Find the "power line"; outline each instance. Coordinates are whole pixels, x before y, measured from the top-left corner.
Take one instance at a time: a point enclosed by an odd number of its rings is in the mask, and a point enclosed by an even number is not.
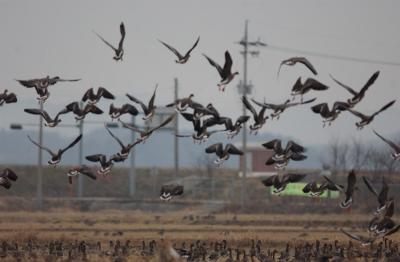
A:
[[[358,62],[363,63],[378,64],[392,66],[400,66],[400,62],[396,62],[381,60],[368,59],[353,57],[339,55],[329,54],[317,52],[308,51],[297,49],[285,47],[276,46],[270,45],[269,44],[265,47],[278,51],[283,52],[295,53],[299,53],[314,56],[339,60],[344,60]]]

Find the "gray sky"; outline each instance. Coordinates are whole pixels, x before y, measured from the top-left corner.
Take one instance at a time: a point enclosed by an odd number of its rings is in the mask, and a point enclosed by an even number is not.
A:
[[[1,126],[5,128],[13,121],[34,122],[37,118],[23,113],[22,108],[36,106],[34,91],[19,86],[13,79],[25,79],[50,75],[57,75],[67,78],[82,78],[81,83],[59,84],[50,88],[51,96],[45,106],[53,114],[67,103],[80,99],[85,90],[90,87],[105,86],[119,98],[113,103],[118,106],[128,101],[124,94],[128,92],[146,100],[152,93],[155,85],[159,84],[156,103],[164,105],[173,99],[173,78],[178,77],[181,85],[180,96],[195,93],[195,100],[204,103],[212,102],[225,116],[237,117],[241,111],[241,103],[236,86],[242,74],[228,86],[225,93],[218,92],[216,83],[220,80],[216,70],[210,66],[200,53],[205,53],[222,64],[224,51],[229,50],[233,57],[233,68],[242,72],[243,61],[235,42],[241,39],[244,29],[244,19],[249,18],[249,31],[251,39],[261,38],[264,42],[273,45],[325,53],[364,58],[400,62],[400,38],[398,33],[400,1],[313,1],[217,0],[189,1],[185,0],[151,1],[11,1],[1,0],[0,5],[0,30],[2,34],[2,42],[0,50],[0,89],[8,89],[17,93],[20,103],[1,107]],[[334,60],[310,56],[308,57],[320,73],[317,79],[331,86],[330,90],[307,95],[308,99],[317,96],[319,102],[330,102],[347,99],[349,94],[330,80],[329,73],[344,82],[359,89],[374,71],[381,70],[380,77],[356,109],[370,114],[392,99],[399,97],[399,67]],[[296,137],[302,143],[311,144],[323,142],[333,135],[373,138],[372,127],[384,134],[392,134],[398,131],[397,123],[400,107],[400,100],[392,108],[382,114],[369,127],[357,132],[354,124],[357,119],[352,115],[344,114],[329,128],[322,129],[321,119],[306,106],[285,112],[279,121],[270,122],[262,130]],[[258,58],[249,58],[249,78],[255,86],[252,96],[272,102],[282,102],[289,97],[290,89],[298,76],[309,77],[310,73],[301,66],[283,68],[278,80],[275,75],[281,60],[298,54],[283,53],[265,48]],[[113,52],[92,33],[94,29],[112,43],[119,42],[119,24],[122,20],[125,24],[127,32],[124,61],[117,64],[112,58]],[[160,39],[183,51],[188,49],[199,35],[201,39],[187,65],[175,65],[173,54],[156,40]],[[94,116],[90,120],[104,120],[107,116]],[[107,112],[109,101],[99,104]],[[64,122],[72,122],[72,116],[67,116]],[[183,127],[190,127],[181,121]]]

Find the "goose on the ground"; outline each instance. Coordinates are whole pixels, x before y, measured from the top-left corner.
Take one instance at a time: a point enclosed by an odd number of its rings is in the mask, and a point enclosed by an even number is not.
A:
[[[329,108],[328,104],[326,103],[317,104],[317,105],[311,107],[311,110],[315,113],[320,115],[323,119],[323,127],[325,127],[327,123],[330,126],[334,120],[338,117],[341,112],[347,110],[349,105],[345,102],[340,102],[338,101],[333,104],[331,111]]]
[[[358,122],[356,122],[357,129],[359,130],[363,129],[366,125],[370,124],[374,119],[374,117],[378,115],[380,113],[386,110],[394,104],[396,100],[392,100],[392,101],[385,105],[380,109],[376,112],[371,115],[365,115],[359,112],[349,108],[346,110],[352,113],[352,114],[360,118],[361,120]]]
[[[81,165],[81,166],[74,167],[69,170],[67,174],[69,182],[69,184],[72,184],[72,180],[74,176],[75,177],[79,175],[84,175],[94,180],[98,179],[97,178],[95,174],[93,172],[91,168],[85,165]]]
[[[121,37],[117,48],[107,41],[99,34],[97,32],[93,31],[104,43],[112,49],[114,50],[115,54],[113,58],[116,61],[122,61],[123,59],[124,52],[123,45],[126,33],[124,24],[125,23],[121,22],[120,27],[120,31]]]
[[[212,145],[211,145],[204,150],[208,154],[216,154],[218,158],[213,162],[219,166],[219,165],[223,164],[223,162],[229,159],[230,155],[243,155],[243,152],[235,147],[234,145],[229,143],[225,145],[225,149],[222,143],[216,143]]]
[[[233,72],[231,71],[232,65],[232,59],[229,52],[227,50],[225,53],[225,61],[223,69],[219,64],[218,64],[210,58],[204,54],[203,54],[208,61],[212,66],[216,68],[221,78],[221,80],[218,84],[219,90],[221,91],[225,91],[226,86],[232,81],[235,76],[235,75],[240,74],[236,71],[237,72]]]
[[[106,127],[106,129],[111,136],[115,139],[120,146],[121,148],[120,152],[117,153],[117,155],[121,157],[121,158],[125,160],[128,156],[130,152],[130,151],[133,147],[141,142],[140,140],[137,140],[131,144],[129,144],[125,145],[119,138],[112,133],[110,129]]]
[[[188,60],[190,58],[190,54],[197,45],[200,39],[200,37],[198,37],[196,41],[192,47],[183,55],[175,49],[175,48],[160,40],[159,41],[166,47],[171,51],[177,56],[178,60],[175,60],[175,62],[181,64],[185,64]]]
[[[303,57],[293,57],[282,61],[279,67],[277,75],[279,76],[280,70],[283,65],[293,66],[294,65],[297,63],[300,63],[304,65],[315,75],[317,75],[318,74],[316,70],[309,60],[307,58]]]
[[[119,119],[122,115],[127,114],[131,114],[129,115],[135,116],[139,113],[136,107],[132,105],[127,103],[123,105],[119,108],[115,107],[113,103],[111,103],[110,106],[109,110],[109,114],[112,120],[117,119]]]
[[[315,101],[317,99],[315,98],[302,102],[292,102],[291,104],[291,100],[286,100],[283,104],[279,104],[263,103],[257,101],[253,99],[251,99],[254,103],[262,107],[265,107],[274,111],[274,112],[270,114],[272,120],[276,117],[279,121],[280,116],[287,108],[299,105],[311,103]]]
[[[324,177],[325,179],[331,183],[335,184],[340,191],[344,193],[345,193],[345,200],[344,200],[340,203],[340,207],[343,208],[348,208],[352,205],[353,201],[353,197],[354,191],[356,188],[356,175],[354,170],[351,170],[348,175],[347,178],[347,185],[345,190],[339,185],[334,182],[329,178],[325,176]]]
[[[156,85],[155,89],[152,96],[149,101],[147,105],[145,104],[140,100],[128,94],[125,95],[132,101],[136,103],[140,104],[141,107],[144,114],[143,118],[142,119],[146,121],[147,120],[151,120],[154,115],[156,107],[154,104],[156,93],[156,92],[158,85]]]
[[[353,97],[348,99],[347,102],[348,103],[350,108],[352,108],[364,98],[366,92],[370,86],[374,84],[375,80],[377,79],[379,75],[379,71],[377,71],[370,77],[366,83],[361,89],[361,90],[357,92],[352,88],[342,83],[337,80],[331,75],[330,76],[337,84],[344,88],[353,95]]]
[[[140,134],[140,136],[138,139],[141,143],[146,141],[150,136],[155,131],[165,126],[171,122],[174,119],[175,115],[171,115],[160,124],[157,126],[152,128],[148,128],[144,130],[142,130],[135,126],[130,124],[124,123],[123,121],[119,120],[122,123],[123,127],[130,129],[132,131],[136,132]]]
[[[28,138],[31,142],[42,150],[44,150],[50,154],[51,155],[51,159],[48,162],[49,165],[54,167],[59,163],[60,163],[62,156],[67,150],[71,148],[75,145],[81,140],[82,136],[82,134],[81,134],[71,143],[66,147],[62,149],[59,149],[55,152],[54,152],[48,148],[38,143],[31,139],[31,138],[28,134]]]
[[[61,122],[60,115],[65,114],[70,112],[71,111],[66,108],[62,109],[61,111],[57,113],[57,115],[53,118],[50,117],[48,113],[44,110],[42,110],[34,108],[26,108],[28,109],[24,109],[24,112],[31,114],[38,115],[40,115],[45,121],[44,125],[50,127],[54,127],[58,125]]]
[[[103,87],[99,87],[96,93],[94,92],[94,88],[89,88],[84,94],[82,98],[83,103],[84,102],[88,101],[89,104],[95,104],[99,102],[99,101],[102,97],[106,99],[111,99],[111,100],[115,99],[114,95],[110,93],[107,89]]]
[[[248,100],[246,96],[242,96],[242,101],[246,108],[252,113],[254,122],[253,124],[249,125],[250,133],[254,133],[256,135],[258,132],[266,122],[269,117],[267,116],[265,116],[265,112],[267,108],[268,107],[262,106],[259,112],[258,113]]]
[[[66,108],[69,112],[73,112],[77,121],[82,120],[86,117],[86,115],[90,113],[99,115],[103,113],[103,111],[94,104],[87,104],[82,108],[80,107],[80,103],[78,102],[72,102],[66,106]]]
[[[379,134],[374,130],[372,131],[381,139],[391,147],[394,152],[390,155],[394,158],[392,159],[398,159],[400,156],[400,146],[395,143],[394,142],[390,140],[385,138]]]
[[[172,184],[167,184],[169,185],[164,185],[161,187],[160,198],[160,199],[164,201],[168,201],[172,199],[173,197],[177,196],[182,195],[184,191],[184,187],[182,185]]]
[[[14,171],[9,168],[4,168],[0,173],[0,186],[1,186],[7,189],[10,189],[12,185],[11,181],[15,181],[19,178],[18,177]]]
[[[323,91],[328,89],[329,87],[313,78],[307,78],[305,82],[303,83],[302,84],[301,77],[299,77],[292,88],[292,93],[291,91],[292,99],[296,99],[294,98],[299,95],[301,96],[301,103],[303,100],[303,95],[307,93],[312,90],[319,91]]]
[[[7,89],[6,89],[2,92],[4,93],[0,93],[0,106],[1,106],[5,103],[7,104],[12,103],[16,103],[17,101],[17,97],[15,93],[9,93]]]
[[[306,175],[306,174],[287,173],[289,174],[279,175],[280,174],[274,175],[273,175],[264,180],[262,180],[262,183],[267,187],[273,186],[274,187],[273,192],[274,194],[278,194],[285,190],[288,184],[291,183],[296,183],[302,180]]]

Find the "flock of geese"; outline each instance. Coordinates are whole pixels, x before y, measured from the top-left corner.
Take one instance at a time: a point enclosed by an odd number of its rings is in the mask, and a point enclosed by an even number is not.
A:
[[[290,94],[291,98],[280,104],[273,104],[242,96],[241,100],[251,116],[242,115],[234,119],[224,116],[210,103],[204,105],[193,100],[194,94],[176,100],[165,107],[172,107],[187,121],[193,123],[193,134],[175,134],[176,136],[193,138],[193,142],[204,143],[212,134],[224,132],[230,140],[241,132],[245,123],[249,122],[249,133],[256,135],[266,123],[268,119],[279,119],[284,112],[292,107],[313,103],[317,98],[303,100],[303,96],[311,92],[322,92],[328,89],[327,85],[313,78],[307,78],[304,82],[300,76],[294,84]],[[142,129],[118,119],[123,115],[137,116],[142,110],[144,121],[151,121],[157,109],[155,102],[157,85],[147,102],[129,94],[125,94],[130,101],[119,107],[111,103],[109,107],[109,114],[112,120],[116,119],[121,122],[122,126],[140,135],[133,143],[125,143],[106,127],[107,132],[120,146],[121,150],[109,156],[101,153],[85,156],[88,161],[98,163],[99,167],[96,171],[85,165],[72,168],[68,173],[69,180],[72,184],[72,177],[82,174],[96,180],[96,174],[107,175],[115,163],[125,161],[133,147],[146,141],[157,130],[171,123],[177,115],[173,114],[157,126]],[[354,108],[365,96],[367,91],[374,83],[380,74],[378,70],[371,76],[363,87],[358,91],[340,82],[331,75],[332,80],[350,93],[351,97],[345,101],[335,101],[331,107],[326,102],[313,105],[310,110],[323,118],[323,125],[331,125],[341,113],[348,112],[361,119],[356,124],[357,129],[361,129],[372,122],[376,116],[394,105],[395,100],[389,102],[373,114],[358,113]],[[41,109],[33,108],[23,109],[26,113],[42,117],[47,127],[54,128],[61,122],[64,115],[72,113],[78,122],[93,114],[103,114],[103,110],[97,106],[101,100],[112,100],[116,97],[106,88],[100,87],[96,90],[91,87],[83,94],[82,98],[70,103],[54,114]],[[376,239],[396,232],[400,226],[395,224],[391,218],[394,207],[394,200],[387,197],[388,187],[385,183],[382,191],[378,194],[369,180],[364,178],[365,184],[379,199],[379,207],[374,214],[373,225],[369,228],[372,235],[368,239],[343,232],[350,237],[358,240],[365,244],[371,243]],[[274,165],[277,170],[284,170],[290,161],[301,161],[307,158],[305,154],[306,148],[290,140],[284,148],[280,139],[274,139],[261,145],[267,149],[273,151],[273,155],[266,160],[266,165]],[[326,190],[342,191],[346,196],[340,207],[347,208],[351,206],[356,185],[356,176],[354,170],[348,174],[348,182],[346,188],[325,176],[322,183],[313,180],[304,187],[303,191],[314,197],[320,196]],[[48,77],[24,80],[18,79],[17,82],[28,89],[34,88],[42,108],[50,95],[51,87],[60,82],[76,82],[81,79],[64,79],[57,76]],[[229,83],[234,79],[238,72],[232,70],[233,62],[229,51],[225,51],[223,67],[205,54],[203,55],[210,65],[216,69],[221,78],[217,85],[220,91],[224,92]],[[216,154],[215,164],[219,166],[233,155],[241,155],[245,153],[232,144],[219,142],[206,147],[205,154]],[[279,173],[262,181],[265,186],[274,186],[273,192],[278,194],[284,191],[287,185],[302,180],[306,174]],[[54,167],[60,163],[65,152],[76,145],[82,138],[81,134],[64,148],[56,149],[38,143],[28,135],[28,140],[34,145],[47,152],[51,156],[47,163]],[[120,27],[121,37],[117,48],[96,32],[98,38],[114,51],[113,60],[122,62],[124,53],[125,26],[121,22]],[[170,45],[160,40],[160,43],[176,56],[175,63],[182,64],[188,63],[192,52],[199,44],[200,37],[198,37],[192,47],[183,54]],[[301,63],[317,76],[317,71],[307,58],[301,57],[292,57],[281,62],[278,71],[279,76],[282,66],[293,66]],[[161,187],[160,199],[169,200],[175,196],[183,194],[183,186],[174,184]],[[0,173],[0,185],[8,189],[11,187],[11,181],[17,181],[17,176],[11,169],[7,168]],[[6,90],[0,96],[0,105],[17,103],[17,95]],[[392,157],[396,159],[400,156],[400,146],[374,131],[375,134],[393,149]],[[301,97],[298,101],[294,101],[297,97]],[[269,115],[266,110],[272,111]]]

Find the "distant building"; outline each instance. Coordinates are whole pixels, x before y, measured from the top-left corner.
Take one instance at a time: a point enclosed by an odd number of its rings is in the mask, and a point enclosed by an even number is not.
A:
[[[277,174],[277,171],[272,164],[269,166],[265,165],[266,160],[273,155],[273,150],[268,150],[258,144],[254,143],[247,143],[247,154],[240,156],[239,161],[239,176],[242,176],[242,159],[246,156],[247,168],[247,177],[262,177],[269,176]],[[238,144],[234,145],[241,149],[241,143],[236,143]]]

